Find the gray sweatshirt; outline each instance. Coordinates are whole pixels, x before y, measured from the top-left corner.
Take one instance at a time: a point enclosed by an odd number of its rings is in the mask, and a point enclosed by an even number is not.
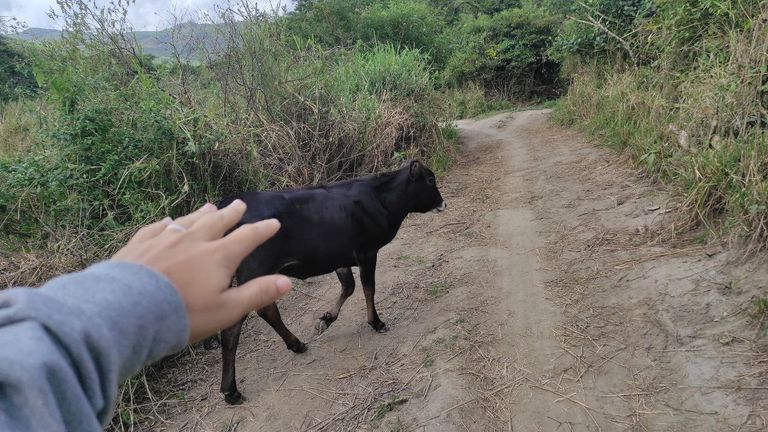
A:
[[[146,365],[184,347],[189,337],[187,315],[181,298],[170,282],[162,275],[141,265],[122,262],[102,262],[82,271],[53,279],[38,289],[18,288],[0,291],[0,431],[101,431],[111,418],[119,383]]]

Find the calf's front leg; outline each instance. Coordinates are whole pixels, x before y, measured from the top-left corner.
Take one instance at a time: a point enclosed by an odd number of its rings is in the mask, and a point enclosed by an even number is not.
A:
[[[307,351],[307,346],[302,342],[287,328],[283,322],[276,303],[271,303],[271,304],[262,308],[257,310],[257,314],[272,327],[275,332],[283,339],[288,349],[296,353],[303,353]]]
[[[222,359],[223,359],[222,368],[221,392],[225,394],[225,402],[232,405],[237,405],[242,403],[244,398],[237,388],[236,382],[235,359],[241,331],[244,322],[247,315],[232,326],[221,331],[221,337]]]

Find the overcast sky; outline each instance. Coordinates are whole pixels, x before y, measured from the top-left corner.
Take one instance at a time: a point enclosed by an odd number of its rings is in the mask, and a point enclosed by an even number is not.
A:
[[[167,28],[174,10],[176,14],[184,17],[183,21],[198,20],[201,11],[211,11],[216,4],[224,4],[227,0],[137,0],[129,9],[129,19],[136,30],[156,30]],[[48,11],[52,8],[56,8],[56,0],[0,0],[0,16],[14,17],[22,21],[29,27],[60,29],[61,24],[51,20],[47,15]],[[251,0],[251,3],[257,3],[260,9],[269,9],[279,4],[291,6],[292,2],[288,0]],[[107,4],[110,0],[97,0],[97,4]]]

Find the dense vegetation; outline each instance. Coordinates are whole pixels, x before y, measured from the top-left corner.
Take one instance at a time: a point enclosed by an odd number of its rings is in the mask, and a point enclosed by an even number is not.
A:
[[[451,161],[456,133],[448,126],[451,119],[507,107],[516,102],[558,94],[558,66],[547,58],[558,22],[539,9],[513,1],[431,2],[425,0],[357,1],[325,0],[298,2],[293,13],[269,14],[246,2],[220,10],[215,25],[207,25],[202,39],[193,37],[184,24],[163,35],[169,39],[171,58],[159,59],[143,54],[118,2],[97,11],[81,0],[66,0],[59,14],[66,24],[62,40],[31,44],[0,36],[0,209],[0,237],[3,284],[31,283],[109,255],[137,226],[165,216],[182,214],[203,203],[240,190],[278,188],[320,183],[397,167],[405,158],[421,156],[440,173]]]
[[[172,57],[159,59],[145,54],[124,18],[121,1],[97,11],[81,0],[63,0],[60,14],[67,24],[63,39],[34,44],[0,36],[0,276],[0,287],[21,283],[30,284],[108,256],[140,224],[183,212],[236,191],[316,184],[396,167],[408,157],[421,156],[440,172],[450,165],[456,133],[449,120],[565,95],[556,110],[556,120],[579,127],[608,144],[631,153],[653,178],[678,186],[692,224],[724,222],[725,232],[751,239],[754,246],[765,245],[768,218],[768,2],[756,0],[299,0],[291,12],[267,13],[246,2],[224,10],[198,35],[186,24],[163,33]],[[0,21],[0,35],[8,28]]]
[[[83,0],[61,0],[59,14],[66,24],[62,39],[32,44],[0,35],[0,288],[21,284],[30,285],[109,256],[141,224],[182,213],[236,191],[288,187],[326,182],[393,168],[411,157],[422,157],[440,174],[454,157],[456,133],[449,120],[559,93],[558,69],[547,57],[558,21],[517,1],[431,2],[425,0],[359,1],[323,0],[298,2],[293,13],[268,14],[245,2],[219,11],[215,24],[202,27],[183,24],[163,33],[172,57],[159,59],[145,53],[137,41],[147,36],[133,31],[125,21],[124,2],[116,2],[98,11]],[[146,388],[131,380],[122,388],[123,398],[113,422],[116,429],[136,423],[143,412],[132,405],[146,397]]]
[[[768,225],[768,19],[768,2],[755,0],[703,0],[699,1],[643,0],[596,0],[573,8],[573,18],[565,22],[552,54],[565,65],[571,80],[570,90],[556,113],[564,123],[578,125],[610,145],[630,151],[651,176],[679,187],[682,193],[682,208],[692,224],[704,224],[740,238],[749,238],[751,246],[760,248],[765,244]]]
[[[80,0],[66,0],[61,11],[67,29],[62,40],[31,44],[0,36],[0,255],[5,282],[31,283],[59,271],[76,268],[108,254],[137,226],[167,214],[178,215],[202,203],[242,189],[287,187],[330,181],[394,167],[406,158],[420,155],[441,171],[451,160],[455,135],[448,121],[530,101],[554,99],[568,89],[555,114],[564,123],[577,125],[612,145],[631,152],[653,177],[680,186],[691,223],[724,221],[729,233],[750,237],[757,246],[765,243],[768,189],[765,170],[768,111],[768,4],[758,0],[584,0],[482,0],[468,1],[398,0],[302,0],[291,11],[275,14],[260,11],[248,3],[224,9],[197,39],[187,24],[163,33],[174,56],[158,59],[142,53],[118,3],[96,11]]]

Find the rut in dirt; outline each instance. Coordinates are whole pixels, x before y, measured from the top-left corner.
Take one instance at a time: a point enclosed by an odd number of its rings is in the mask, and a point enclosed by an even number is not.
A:
[[[725,292],[718,288],[731,279],[757,284],[768,282],[768,277],[756,264],[733,264],[730,253],[716,245],[660,240],[659,234],[674,221],[674,199],[637,177],[624,159],[583,139],[578,133],[551,124],[548,111],[528,111],[459,122],[462,149],[457,163],[439,185],[448,206],[447,212],[408,217],[394,242],[380,251],[377,279],[377,307],[390,332],[379,335],[368,328],[362,292],[350,297],[334,325],[320,337],[314,336],[313,322],[337,299],[338,283],[332,275],[303,282],[280,306],[286,323],[310,348],[300,356],[285,350],[282,342],[260,319],[247,320],[238,354],[238,386],[249,401],[238,407],[225,406],[219,393],[220,353],[199,350],[166,380],[185,391],[185,403],[170,404],[157,428],[173,430],[304,431],[451,431],[482,430],[547,431],[676,430],[749,431],[766,429],[766,388],[759,372],[766,364],[746,315],[749,292]]]

